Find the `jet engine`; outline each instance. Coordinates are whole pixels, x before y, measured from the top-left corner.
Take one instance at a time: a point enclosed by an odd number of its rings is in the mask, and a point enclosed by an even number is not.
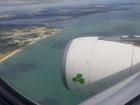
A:
[[[104,40],[99,37],[82,37],[80,38],[76,38],[69,42],[65,50],[63,62],[63,68],[62,75],[65,86],[69,89],[75,91],[94,95],[104,90],[109,88],[114,85],[126,79],[132,75],[140,71],[140,47],[133,44],[119,42],[113,41]]]

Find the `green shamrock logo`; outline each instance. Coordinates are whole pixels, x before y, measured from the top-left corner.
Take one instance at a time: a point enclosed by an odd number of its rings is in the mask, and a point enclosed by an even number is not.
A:
[[[78,73],[75,77],[73,77],[72,81],[76,83],[84,84],[85,82],[85,81],[82,74]]]

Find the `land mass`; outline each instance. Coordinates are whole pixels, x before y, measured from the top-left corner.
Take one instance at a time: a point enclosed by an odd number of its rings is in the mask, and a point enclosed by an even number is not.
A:
[[[17,29],[12,29],[9,31],[1,31],[0,38],[0,63],[6,60],[10,57],[14,55],[18,52],[22,50],[23,48],[36,42],[40,40],[41,39],[51,36],[52,36],[61,31],[63,30],[61,29],[54,28],[50,28],[43,26],[31,26],[33,27],[28,27]]]
[[[4,21],[22,19],[34,19],[47,18],[45,17],[52,18],[46,21],[51,23],[53,22],[57,22],[61,21],[68,20],[84,16],[96,14],[101,13],[105,13],[115,11],[125,11],[130,9],[130,5],[140,5],[140,3],[119,3],[117,4],[99,4],[83,5],[76,5],[62,6],[58,6],[51,8],[53,7],[47,7],[41,10],[37,13],[32,13],[32,14],[24,12],[22,14],[20,13],[16,13],[15,11],[15,14],[4,14],[0,15],[0,21]]]

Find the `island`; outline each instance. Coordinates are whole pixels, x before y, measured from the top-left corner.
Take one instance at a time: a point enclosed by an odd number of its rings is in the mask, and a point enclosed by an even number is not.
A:
[[[32,44],[39,41],[41,39],[52,36],[63,30],[61,29],[53,28],[49,28],[45,26],[32,26],[28,27],[20,28],[19,29],[17,28],[11,29],[7,31],[8,30],[0,30],[0,63],[6,60],[10,57],[14,55],[18,52],[22,50],[23,48]]]

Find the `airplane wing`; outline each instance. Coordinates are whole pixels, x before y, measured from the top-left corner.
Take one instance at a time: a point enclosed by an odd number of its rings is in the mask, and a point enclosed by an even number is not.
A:
[[[118,42],[122,43],[133,44],[140,46],[140,36],[127,36],[123,35],[125,36],[119,36],[121,37],[115,36],[110,37],[102,36],[98,39],[100,39],[110,41]]]
[[[140,96],[140,73],[138,73],[134,75],[120,83],[114,86],[109,89],[108,89],[101,93],[95,96],[94,96],[80,104],[81,105],[124,105],[130,101],[134,98],[138,96],[139,94]]]

